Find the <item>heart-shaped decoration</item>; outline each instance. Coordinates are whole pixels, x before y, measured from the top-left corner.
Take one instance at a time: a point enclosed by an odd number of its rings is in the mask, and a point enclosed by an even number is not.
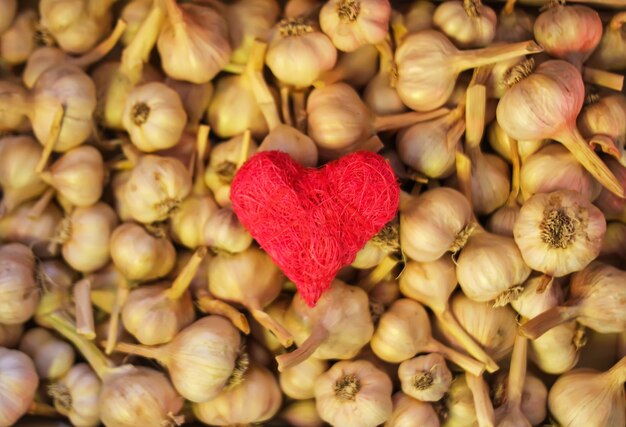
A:
[[[383,157],[375,153],[363,151],[350,154],[317,169],[303,167],[286,154],[278,151],[259,152],[245,163],[237,173],[231,187],[232,206],[240,221],[280,268],[296,285],[302,297],[309,306],[314,306],[321,295],[330,285],[339,270],[353,261],[358,251],[396,215],[399,201],[399,186],[393,170]]]

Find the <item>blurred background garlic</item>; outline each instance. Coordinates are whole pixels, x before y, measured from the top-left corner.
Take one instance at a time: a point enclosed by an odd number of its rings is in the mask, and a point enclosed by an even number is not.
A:
[[[73,348],[70,344],[55,337],[47,329],[39,328],[32,328],[23,335],[20,343],[19,350],[25,354],[32,358],[38,375],[40,379],[45,379],[56,380],[68,373],[75,361],[75,353]]]
[[[21,352],[0,347],[0,369],[2,373],[0,376],[0,408],[0,425],[5,426],[10,426],[15,424],[27,411],[33,402],[36,391],[39,384],[39,380],[33,362],[28,356]]]
[[[34,313],[40,298],[40,290],[36,281],[35,272],[35,257],[30,248],[20,243],[11,243],[0,246],[0,296],[0,323],[7,324],[20,324],[30,319]]]

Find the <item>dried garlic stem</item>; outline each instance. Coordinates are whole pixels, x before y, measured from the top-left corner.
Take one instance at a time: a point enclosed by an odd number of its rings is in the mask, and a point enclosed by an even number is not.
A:
[[[178,275],[171,286],[166,292],[167,297],[171,300],[177,300],[181,298],[190,285],[208,251],[207,247],[199,247],[194,253],[182,270]]]
[[[479,427],[495,427],[495,416],[493,406],[489,397],[489,389],[482,376],[483,375],[477,376],[469,373],[465,376],[468,387],[472,392],[477,421]]]
[[[611,89],[620,92],[622,91],[624,84],[624,75],[585,66],[582,71],[583,80],[588,83],[593,84]]]
[[[230,305],[220,300],[214,298],[207,294],[199,297],[197,301],[198,306],[203,313],[220,315],[227,318],[242,332],[247,335],[250,333],[250,327],[245,315]]]
[[[295,351],[277,356],[276,359],[278,363],[278,368],[279,372],[283,372],[284,370],[297,365],[305,360],[312,355],[319,346],[327,339],[330,334],[327,329],[320,325],[315,325],[311,334]]]
[[[36,167],[36,172],[41,173],[45,168],[49,158],[57,142],[60,134],[62,122],[65,115],[65,107],[55,102],[55,114],[52,121],[48,138],[44,145],[44,148],[39,161]]]
[[[87,279],[82,279],[73,286],[73,293],[76,309],[76,324],[77,332],[92,341],[96,336],[95,331],[93,313],[93,308],[90,297],[91,289],[91,282]]]
[[[428,344],[424,347],[424,351],[441,353],[445,358],[456,364],[467,372],[477,376],[482,375],[485,369],[485,365],[431,338]]]
[[[579,308],[575,306],[573,307],[566,307],[558,306],[550,309],[537,316],[526,323],[521,328],[521,333],[530,339],[536,339],[543,335],[546,332],[554,327],[576,318],[579,313]]]

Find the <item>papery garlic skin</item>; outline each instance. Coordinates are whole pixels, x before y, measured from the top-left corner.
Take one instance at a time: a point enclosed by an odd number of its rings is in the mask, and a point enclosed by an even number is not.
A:
[[[282,401],[282,396],[276,380],[272,373],[266,368],[253,362],[244,375],[240,383],[223,391],[215,398],[206,402],[192,404],[194,415],[203,423],[220,426],[227,426],[239,424],[260,423],[273,417],[279,411]]]
[[[228,38],[227,23],[222,14],[213,8],[191,3],[177,5],[175,1],[167,1],[169,18],[164,23],[157,42],[157,46],[161,59],[162,66],[167,75],[173,78],[200,84],[212,80],[228,62],[231,54],[231,48]]]
[[[559,190],[570,190],[578,192],[591,201],[595,200],[602,190],[602,186],[587,171],[566,148],[559,144],[552,143],[542,148],[524,160],[520,170],[520,188],[522,196],[527,199],[537,193],[548,193]]]
[[[65,375],[56,382],[48,386],[48,394],[53,398],[53,402],[56,409],[61,415],[67,416],[72,424],[79,427],[95,427],[100,423],[100,419],[98,403],[101,387],[101,383],[99,379],[92,369],[86,363],[78,363],[71,368]]]
[[[517,219],[521,207],[517,202],[509,204],[506,204],[494,212],[490,216],[486,225],[487,230],[492,233],[508,237],[513,237],[514,232],[513,231],[515,222]]]
[[[22,352],[15,350],[11,350],[0,347],[0,426],[5,427],[13,426],[27,411],[33,401],[39,382],[32,360]]]
[[[385,72],[381,71],[372,78],[367,85],[363,93],[363,100],[368,107],[377,115],[383,116],[397,114],[405,112],[407,108],[399,97],[395,88],[390,85],[390,71]]]
[[[561,374],[570,370],[575,367],[578,362],[580,355],[580,350],[584,343],[584,337],[581,329],[574,320],[555,327],[551,329],[535,340],[530,341],[529,357],[541,371],[549,374],[556,375]]]
[[[311,85],[324,72],[333,68],[337,60],[337,50],[328,37],[323,33],[315,30],[313,26],[306,23],[301,19],[287,19],[280,22],[276,28],[269,44],[265,61],[272,72],[283,84],[295,86],[297,88],[305,88]]]
[[[436,413],[431,404],[414,399],[406,395],[401,392],[397,392],[393,397],[393,411],[391,416],[384,425],[384,427],[411,427],[418,425],[421,427],[440,427],[440,421]]]
[[[548,390],[542,381],[534,376],[527,374],[524,380],[520,405],[521,412],[528,422],[533,426],[539,425],[545,420],[547,413],[547,406]],[[496,421],[498,422],[505,413],[507,398],[506,394],[508,374],[504,374],[496,377],[495,382],[492,386]]]
[[[604,96],[597,101],[584,106],[583,109],[577,119],[577,125],[582,135],[587,139],[599,134],[610,138],[615,145],[619,153],[613,153],[614,156],[618,154],[624,156],[624,146],[626,143],[626,96],[619,94],[612,94],[607,96]]]
[[[401,200],[400,209],[400,245],[403,252],[411,259],[422,262],[434,261],[440,258],[448,251],[456,252],[463,247],[473,229],[472,220],[472,209],[464,195],[451,188],[442,187],[425,192],[415,198],[411,198],[405,205]]]
[[[387,375],[378,369],[370,362],[363,360],[338,362],[316,380],[315,387],[315,394],[317,410],[323,420],[334,426],[346,426],[375,427],[389,419],[392,412],[392,402],[391,398],[392,388],[391,381]]]
[[[75,360],[75,353],[73,347],[65,341],[60,340],[55,337],[46,329],[37,327],[28,330],[23,336],[20,343],[19,350],[30,357],[33,361],[39,378],[44,379],[56,379],[65,375],[73,365]]]
[[[432,353],[424,356],[419,356],[401,363],[398,369],[398,377],[400,378],[402,390],[406,395],[424,402],[430,402],[439,401],[448,390],[453,379],[451,373],[447,367],[444,358],[437,353]]]
[[[328,369],[328,364],[326,361],[310,357],[301,363],[292,367],[285,369],[279,373],[279,383],[282,391],[289,397],[293,399],[309,399],[315,397],[314,386],[316,379]]]
[[[191,192],[192,182],[189,170],[177,159],[152,155],[142,156],[133,169],[124,188],[124,199],[131,215],[136,220],[146,224],[165,220],[172,214],[181,202]]]
[[[497,121],[493,121],[489,127],[488,136],[488,140],[491,147],[502,157],[509,162],[512,162],[511,151],[511,138],[504,131]],[[517,149],[522,162],[530,156],[534,154],[549,142],[548,140],[532,140],[528,141],[517,141]]]
[[[35,278],[35,257],[30,248],[19,243],[11,243],[0,246],[0,323],[7,324],[21,324],[28,320],[34,313],[40,298],[40,291]]]
[[[606,229],[606,221],[601,211],[591,204],[579,193],[565,190],[548,193],[536,194],[524,203],[514,227],[514,238],[527,265],[536,270],[557,277],[581,270],[598,256]]]
[[[504,11],[499,14],[496,30],[496,34],[494,40],[498,42],[516,42],[531,39],[533,36],[533,27],[535,16],[524,9],[518,7],[513,9],[512,11]]]
[[[187,116],[180,98],[176,92],[164,84],[157,81],[134,87],[126,99],[123,116],[123,124],[128,133],[133,144],[143,152],[152,152],[173,147],[180,139],[187,122]]]
[[[493,9],[484,5],[479,1],[474,0],[466,1],[447,1],[440,4],[435,10],[433,17],[433,23],[443,32],[460,48],[469,48],[482,47],[491,43],[495,37],[497,17]]]
[[[322,31],[329,36],[335,47],[342,51],[351,52],[366,44],[375,44],[383,41],[387,35],[391,8],[388,0],[328,0],[320,10],[319,20]]]
[[[498,208],[504,205],[509,195],[510,187],[510,183],[508,167],[505,161],[498,156],[490,154],[483,154],[479,150],[470,155],[472,162],[472,173],[471,177],[472,197],[472,205],[475,212],[481,215],[490,214]]]
[[[172,89],[178,94],[187,117],[187,129],[193,129],[198,127],[206,112],[213,96],[214,90],[213,83],[209,82],[198,84],[167,78],[165,81],[166,85]],[[194,137],[193,143],[196,142]],[[195,149],[195,144],[193,148]]]
[[[31,137],[27,136],[0,138],[0,184],[3,192],[0,210],[3,215],[10,212],[23,202],[41,195],[46,190],[46,185],[34,171],[42,152],[41,146]]]

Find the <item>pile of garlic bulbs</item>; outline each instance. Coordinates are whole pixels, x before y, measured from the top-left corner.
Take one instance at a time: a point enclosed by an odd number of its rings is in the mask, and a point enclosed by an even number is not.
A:
[[[508,0],[504,3],[475,0],[393,2],[381,0],[0,0],[0,426],[156,427],[257,425],[307,427],[488,427],[557,425],[572,427],[622,427],[626,425],[626,99],[622,93],[626,58],[626,6],[622,0]],[[342,269],[314,307],[310,307],[241,223],[231,206],[230,186],[239,168],[258,151],[281,150],[305,167],[318,167],[359,149],[381,153],[396,172],[402,190],[398,214]]]

